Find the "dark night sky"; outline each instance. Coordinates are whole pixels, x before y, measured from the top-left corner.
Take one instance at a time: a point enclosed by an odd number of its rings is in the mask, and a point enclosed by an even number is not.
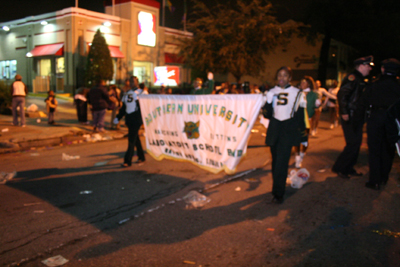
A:
[[[2,2],[0,13],[0,21],[3,22],[13,20],[60,10],[64,8],[75,6],[75,0],[7,0]],[[400,49],[397,49],[397,43],[400,43],[400,38],[390,38],[394,36],[400,36],[400,30],[393,26],[391,30],[397,33],[387,31],[384,23],[380,23],[380,21],[375,21],[380,26],[375,28],[379,34],[373,36],[372,40],[387,40],[387,42],[392,44],[390,49],[382,49],[382,45],[378,42],[373,45],[365,45],[372,42],[367,40],[364,45],[361,41],[361,47],[356,47],[369,54],[382,53],[383,50],[385,55],[392,55],[396,57],[400,57]],[[301,20],[305,15],[307,6],[313,0],[270,0],[273,4],[279,21],[282,22],[288,19]],[[174,8],[173,13],[165,7],[165,26],[177,29],[183,29],[183,25],[182,21],[184,9],[184,0],[170,0]],[[79,0],[78,7],[99,12],[104,12],[104,4],[105,0]],[[400,14],[400,2],[397,0],[373,0],[372,2],[381,6],[387,5],[387,10],[396,14]],[[233,0],[201,0],[210,7],[217,2],[220,3],[226,3]],[[189,15],[191,8],[191,0],[187,0]],[[370,28],[369,22],[366,18],[364,26]],[[155,0],[161,3],[163,0]],[[340,20],[340,14],[336,17]],[[346,44],[346,40],[341,40]],[[159,21],[162,22],[161,16]],[[365,28],[360,30],[366,31]],[[161,9],[160,16],[162,15]],[[105,1],[112,2],[110,0]],[[222,11],[221,15],[224,15]]]
[[[30,16],[38,15],[63,9],[64,8],[75,6],[75,0],[26,0],[6,0],[8,1],[3,1],[0,12],[0,22],[4,22],[16,19],[24,18]],[[167,7],[165,10],[165,26],[178,29],[183,29],[182,21],[184,10],[184,0],[169,0],[172,3],[173,9],[172,13]],[[304,7],[304,2],[308,2],[309,0],[296,1],[288,0],[276,0],[271,2],[275,2],[274,6],[278,9],[280,14],[282,14],[284,18],[295,18],[299,17],[302,7]],[[81,8],[99,12],[104,12],[104,0],[79,0],[77,5]],[[216,2],[223,3],[231,0],[203,0],[204,3],[211,5]],[[191,0],[187,0],[188,8],[190,12]],[[162,0],[155,0],[161,3],[162,5]],[[162,14],[161,9],[160,11],[160,17]]]

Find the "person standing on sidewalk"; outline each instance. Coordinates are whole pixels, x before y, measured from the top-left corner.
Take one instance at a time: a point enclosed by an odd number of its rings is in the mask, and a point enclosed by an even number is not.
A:
[[[55,123],[54,118],[54,114],[56,110],[56,108],[58,104],[57,99],[56,101],[54,91],[50,90],[48,93],[48,97],[45,99],[46,107],[48,114],[48,124],[54,125]]]
[[[19,125],[18,120],[18,112],[17,108],[19,107],[21,126],[24,127],[26,126],[25,117],[25,99],[28,92],[27,86],[22,82],[22,76],[16,73],[15,80],[11,85],[12,105],[13,123],[14,127]]]
[[[332,168],[332,171],[336,173],[340,178],[348,179],[352,176],[362,176],[363,174],[357,172],[354,168],[357,161],[362,140],[362,135],[364,120],[357,120],[354,116],[359,100],[366,86],[366,82],[364,81],[364,77],[368,76],[374,64],[372,56],[357,58],[354,62],[355,70],[343,79],[340,89],[337,96],[339,107],[339,112],[346,145],[344,149],[337,159]]]
[[[361,97],[356,114],[359,119],[362,119],[366,114],[368,142],[369,181],[365,185],[367,188],[379,190],[381,186],[387,183],[395,154],[395,144],[390,142],[387,133],[387,126],[390,122],[387,116],[387,111],[396,101],[400,99],[400,84],[397,78],[400,68],[400,62],[396,59],[391,58],[383,61],[381,65],[382,76],[375,82],[367,86],[365,91]]]
[[[134,155],[134,150],[136,146],[138,159],[135,163],[142,165],[145,161],[145,157],[143,149],[138,135],[140,127],[143,123],[140,111],[138,96],[135,91],[137,90],[138,81],[137,79],[133,79],[132,89],[126,92],[122,98],[122,106],[118,114],[114,120],[114,124],[118,124],[121,119],[125,116],[125,122],[128,128],[128,147],[126,152],[124,156],[124,163],[120,166],[124,168],[132,165],[132,159]]]
[[[88,103],[91,105],[93,121],[93,131],[104,132],[104,122],[107,108],[112,104],[105,86],[105,81],[101,79],[98,79],[95,87],[91,88],[88,94]]]
[[[89,90],[88,88],[80,87],[77,91],[74,97],[74,104],[76,105],[77,115],[79,123],[84,124],[88,124],[87,115],[87,97]]]
[[[115,85],[110,85],[108,89],[108,92],[110,99],[113,103],[109,109],[111,108],[111,129],[119,129],[120,127],[119,122],[118,124],[114,124],[113,122],[116,117],[116,115],[121,106],[121,90]]]

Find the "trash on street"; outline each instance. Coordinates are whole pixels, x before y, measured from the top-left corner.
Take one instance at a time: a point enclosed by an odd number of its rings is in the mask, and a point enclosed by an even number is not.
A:
[[[16,176],[16,171],[9,173],[4,172],[0,172],[0,184],[4,184],[8,181],[12,179],[12,178]]]
[[[67,161],[76,159],[80,159],[80,156],[79,155],[75,156],[71,156],[64,153],[62,153],[62,160]]]
[[[204,206],[209,202],[212,200],[204,195],[203,195],[196,191],[192,190],[187,195],[183,197],[183,200],[188,204],[188,208],[191,207],[196,208],[200,208]]]
[[[54,267],[63,265],[69,261],[60,255],[56,255],[58,256],[51,257],[47,259],[42,261],[42,263],[50,267]]]
[[[310,175],[308,171],[304,168],[301,169],[297,171],[295,170],[293,170],[290,172],[290,176],[288,178],[292,187],[292,188],[299,189],[308,181]]]

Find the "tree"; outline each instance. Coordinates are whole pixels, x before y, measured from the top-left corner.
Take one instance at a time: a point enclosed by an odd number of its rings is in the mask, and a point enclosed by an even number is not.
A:
[[[101,33],[99,29],[98,29],[93,39],[90,49],[87,61],[86,68],[86,73],[85,78],[87,86],[92,86],[96,80],[100,79],[107,80],[111,80],[114,74],[113,65],[110,53],[108,46],[104,37]]]
[[[273,15],[272,5],[268,1],[254,0],[242,0],[230,1],[226,4],[222,5],[218,3],[211,9],[199,0],[194,0],[193,17],[187,24],[187,28],[193,33],[194,38],[183,40],[181,54],[184,58],[186,63],[192,67],[204,71],[210,71],[220,73],[231,72],[239,83],[243,75],[259,76],[266,65],[264,56],[272,51],[278,46],[288,43],[290,35],[296,30],[296,24],[280,24]]]

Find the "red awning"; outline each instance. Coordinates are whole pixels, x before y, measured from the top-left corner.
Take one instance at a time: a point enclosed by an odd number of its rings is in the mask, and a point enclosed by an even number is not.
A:
[[[184,63],[183,58],[179,56],[176,54],[169,53],[165,53],[165,63],[177,63],[182,64]]]
[[[37,46],[33,49],[26,55],[29,57],[48,56],[62,56],[64,51],[63,52],[64,43],[57,43],[59,44],[55,44],[43,45]]]
[[[112,58],[124,58],[124,57],[123,53],[119,50],[119,47],[115,46],[109,46],[110,54]]]

